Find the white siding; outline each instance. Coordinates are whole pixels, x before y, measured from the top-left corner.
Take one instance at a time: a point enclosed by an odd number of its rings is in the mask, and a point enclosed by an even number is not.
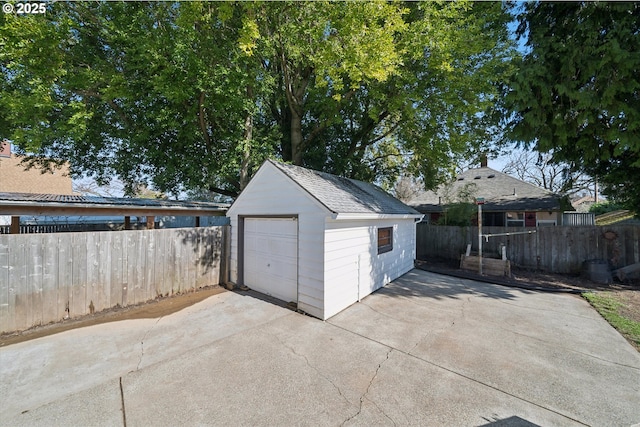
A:
[[[325,280],[325,318],[330,317],[362,298],[412,269],[414,265],[415,255],[415,223],[413,219],[405,220],[395,220],[339,221],[328,219],[326,223],[324,276]],[[377,255],[377,227],[393,227],[393,251]]]
[[[324,236],[323,232],[325,217],[329,214],[326,209],[295,183],[267,162],[257,173],[242,193],[230,208],[227,214],[230,218],[231,226],[231,243],[230,278],[233,283],[238,281],[238,215],[255,216],[284,215],[298,215],[298,308],[314,316],[325,319],[324,306],[323,266]]]

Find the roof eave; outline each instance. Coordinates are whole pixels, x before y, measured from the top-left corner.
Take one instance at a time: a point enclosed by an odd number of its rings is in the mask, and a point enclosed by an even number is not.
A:
[[[415,220],[417,219],[421,220],[424,215],[422,214],[412,214],[408,213],[404,214],[387,214],[365,213],[339,213],[331,215],[332,220],[366,220],[401,219],[411,219]]]
[[[0,201],[0,214],[16,216],[21,215],[33,215],[37,216],[54,215],[79,215],[83,216],[90,215],[152,216],[162,215],[185,216],[225,216],[227,208],[191,207],[167,206],[163,207],[155,206],[126,206],[111,204],[66,203],[46,202],[48,203],[40,203],[13,201]]]

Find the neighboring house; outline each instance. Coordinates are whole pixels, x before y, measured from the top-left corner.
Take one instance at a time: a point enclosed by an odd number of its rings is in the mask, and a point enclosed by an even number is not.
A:
[[[591,196],[584,196],[574,200],[570,203],[577,212],[588,212],[593,205],[597,203],[595,198]]]
[[[3,154],[0,158],[0,192],[44,194],[73,195],[72,180],[70,176],[68,166],[63,166],[59,169],[54,169],[53,173],[49,172],[42,173],[41,169],[34,167],[25,171],[25,166],[20,164],[22,159],[10,153],[10,144],[3,143]]]
[[[483,213],[483,225],[488,226],[532,227],[543,225],[562,225],[562,210],[561,197],[549,191],[490,168],[484,162],[482,167],[468,170],[457,176],[456,180],[449,184],[441,186],[437,191],[431,191],[423,192],[408,203],[412,207],[425,215],[425,221],[435,223],[442,217],[449,204],[456,202],[456,195],[465,190],[473,195],[473,199],[478,198],[484,198]]]
[[[231,281],[282,300],[296,304],[298,309],[323,320],[332,316],[412,269],[415,257],[416,222],[423,218],[421,214],[371,184],[267,160],[232,205],[227,213],[231,221]]]
[[[53,173],[49,172],[42,173],[42,170],[36,167],[26,170],[24,165],[20,164],[22,159],[11,152],[11,145],[5,141],[0,143],[0,193],[43,194],[68,195],[73,195],[72,180],[70,176],[68,166],[63,166],[59,169],[54,169]],[[0,226],[6,226],[12,223],[11,215],[0,215]],[[20,219],[24,222],[26,218]]]

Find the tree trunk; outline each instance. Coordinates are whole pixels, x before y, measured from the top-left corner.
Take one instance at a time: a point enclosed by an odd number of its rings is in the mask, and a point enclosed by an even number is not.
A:
[[[243,149],[239,184],[241,192],[245,188],[249,181],[249,172],[251,148],[253,129],[253,117],[251,112],[247,110],[245,121],[243,140]],[[253,99],[253,90],[251,86],[247,86],[247,96],[249,99]]]
[[[303,149],[302,145],[303,141],[302,134],[302,117],[297,112],[292,109],[291,126],[291,151],[292,161],[294,165],[302,166],[303,157]]]

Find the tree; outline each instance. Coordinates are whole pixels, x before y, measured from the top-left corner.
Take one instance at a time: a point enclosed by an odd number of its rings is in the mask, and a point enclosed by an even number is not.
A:
[[[455,193],[453,193],[451,184],[443,185],[443,197],[445,206],[442,217],[437,222],[442,225],[463,226],[467,226],[471,225],[474,214],[477,214],[478,209],[475,202],[478,190],[478,186],[474,183],[468,183],[463,186]]]
[[[393,193],[396,198],[405,203],[407,203],[411,201],[418,195],[423,191],[424,185],[419,181],[410,176],[402,175],[395,184],[393,189]]]
[[[583,193],[586,191],[592,193],[595,191],[595,181],[591,178],[582,173],[572,171],[569,165],[554,162],[553,157],[551,153],[540,153],[532,151],[514,151],[507,156],[508,160],[503,168],[502,172],[515,176],[521,180],[532,184],[558,194],[571,196],[577,193]]]
[[[189,190],[215,192],[233,197],[245,186],[258,164],[271,157],[354,178],[378,182],[390,188],[402,171],[420,177],[428,188],[443,180],[460,158],[472,156],[495,137],[496,111],[500,103],[500,84],[513,70],[509,63],[512,48],[505,29],[509,16],[499,3],[441,2],[405,3],[376,1],[368,2],[90,2],[52,3],[44,16],[0,15],[0,69],[0,136],[11,140],[35,162],[70,161],[73,174],[95,177],[101,184],[118,175],[130,195],[141,183],[173,195]]]
[[[526,4],[519,18],[518,36],[526,38],[528,51],[510,84],[509,104],[514,112],[512,138],[541,152],[552,152],[554,161],[567,163],[576,171],[582,171],[598,179],[609,198],[624,202],[628,208],[640,212],[640,137],[640,28],[640,4],[633,2],[534,2]]]
[[[116,175],[125,183],[125,191],[131,195],[139,185],[150,181],[156,189],[175,194],[190,188],[204,188],[235,195],[248,180],[251,164],[261,162],[272,150],[272,135],[267,128],[264,135],[251,127],[256,105],[269,87],[268,79],[258,76],[259,64],[238,46],[243,32],[241,11],[226,3],[163,3],[70,2],[53,4],[44,16],[23,16],[5,15],[1,18],[3,50],[0,59],[4,74],[0,104],[3,115],[1,134],[15,141],[23,151],[32,153],[31,161],[44,163],[53,158],[70,160],[75,175],[87,174],[103,185]]]

